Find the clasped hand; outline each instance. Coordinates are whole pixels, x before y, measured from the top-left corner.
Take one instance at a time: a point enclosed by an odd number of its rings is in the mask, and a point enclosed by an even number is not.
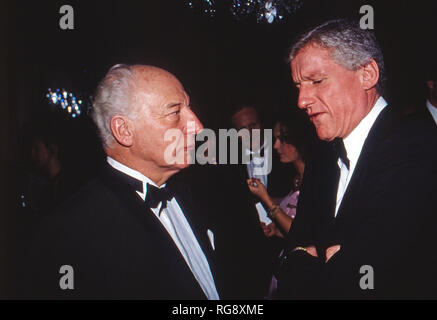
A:
[[[341,246],[339,245],[334,245],[326,249],[325,255],[326,259],[325,262],[327,262],[340,250]],[[314,257],[318,257],[317,251],[315,247],[316,246],[310,246],[306,247],[297,247],[293,250],[296,251],[301,250]]]

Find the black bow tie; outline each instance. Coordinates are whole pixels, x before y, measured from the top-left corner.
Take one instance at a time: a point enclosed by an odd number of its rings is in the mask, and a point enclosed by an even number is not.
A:
[[[167,201],[170,201],[174,196],[167,186],[162,188],[158,188],[150,184],[147,184],[147,192],[145,200],[147,206],[151,208],[155,208],[158,207],[159,203],[162,203],[160,208],[159,213],[160,214],[162,210],[166,208],[167,204]]]
[[[333,147],[334,151],[338,158],[340,158],[342,162],[346,165],[346,166],[349,171],[350,163],[350,162],[347,156],[347,153],[344,144],[343,139],[339,138],[336,138],[333,142]]]

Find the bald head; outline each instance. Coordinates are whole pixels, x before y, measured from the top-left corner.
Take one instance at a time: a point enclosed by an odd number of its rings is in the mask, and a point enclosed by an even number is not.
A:
[[[183,86],[175,76],[167,71],[158,67],[141,65],[135,65],[131,67],[135,81],[135,89],[132,93],[131,105],[138,108],[139,107],[153,103],[161,97],[166,96],[169,89],[177,88],[182,91],[184,91]]]
[[[144,65],[134,65],[128,67],[134,74],[136,78],[140,81],[142,81],[146,84],[151,83],[155,81],[159,81],[161,79],[168,78],[172,78],[177,79],[171,73],[163,69],[154,66]]]
[[[135,120],[138,115],[139,107],[149,103],[149,101],[154,101],[158,95],[165,94],[165,90],[170,86],[177,86],[183,89],[182,85],[172,74],[165,70],[157,67],[145,65],[127,65],[119,64],[110,68],[110,69],[98,86],[95,95],[95,99],[93,104],[92,117],[96,124],[105,147],[110,146],[114,141],[110,128],[110,119],[116,115],[123,115]]]
[[[170,73],[158,67],[138,65],[131,66],[117,65],[109,71],[98,87],[94,104],[93,117],[99,129],[104,142],[107,155],[146,176],[159,185],[163,183],[172,175],[189,165],[192,157],[190,152],[194,147],[194,136],[202,129],[202,125],[190,107],[189,97],[179,81]],[[174,140],[168,140],[169,133]]]
[[[180,83],[173,74],[163,69],[157,67],[145,65],[134,65],[129,67],[134,77],[135,81],[137,87],[141,87],[142,91],[153,91],[158,88],[167,83],[173,83],[177,84],[182,87]]]

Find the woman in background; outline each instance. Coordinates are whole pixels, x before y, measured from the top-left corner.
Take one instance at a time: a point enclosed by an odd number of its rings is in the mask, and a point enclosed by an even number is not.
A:
[[[310,124],[307,119],[296,114],[292,116],[282,117],[274,126],[273,134],[275,139],[274,148],[278,154],[282,163],[292,163],[296,170],[297,174],[290,183],[291,190],[287,196],[282,199],[278,206],[273,200],[268,193],[266,188],[259,179],[254,178],[247,181],[250,191],[260,199],[269,213],[269,217],[273,222],[268,225],[262,224],[263,231],[267,237],[271,237],[275,236],[283,238],[288,233],[292,222],[296,214],[296,208],[301,184],[305,167],[305,162],[313,143],[314,134]]]
[[[296,209],[302,180],[305,168],[305,162],[309,155],[315,140],[314,130],[307,118],[304,118],[297,114],[281,117],[279,121],[275,124],[273,133],[275,138],[274,149],[279,153],[281,163],[293,163],[297,173],[292,182],[290,181],[291,190],[288,195],[283,198],[278,205],[273,201],[266,188],[259,179],[254,178],[246,180],[250,191],[254,194],[263,202],[264,206],[268,211],[268,215],[272,222],[268,225],[261,223],[264,233],[268,237],[278,237],[283,238],[289,231],[293,220],[296,214]],[[276,297],[277,287],[277,279],[273,274],[267,296],[268,300]],[[281,258],[284,250],[279,255],[278,262]]]

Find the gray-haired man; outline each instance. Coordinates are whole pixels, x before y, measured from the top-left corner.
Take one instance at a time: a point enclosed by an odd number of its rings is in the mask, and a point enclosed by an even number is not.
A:
[[[296,217],[288,236],[288,253],[279,280],[279,290],[283,298],[358,298],[437,297],[437,287],[435,271],[436,261],[433,249],[437,237],[436,204],[432,199],[437,178],[437,133],[430,118],[413,117],[400,120],[393,106],[389,106],[383,97],[384,64],[381,50],[374,35],[370,31],[360,29],[357,24],[343,20],[335,20],[324,23],[300,36],[291,49],[290,62],[293,80],[299,91],[298,106],[307,112],[322,142],[319,154],[307,164]]]
[[[215,258],[214,229],[195,208],[186,191],[167,186],[169,178],[189,165],[190,150],[194,148],[194,135],[202,129],[202,125],[190,107],[190,100],[181,83],[171,73],[156,67],[141,65],[116,65],[110,69],[97,88],[92,115],[101,136],[107,157],[107,163],[92,181],[57,209],[55,214],[43,227],[35,243],[33,264],[35,273],[29,284],[34,288],[33,298],[51,298],[172,299],[219,299],[213,262]],[[171,142],[174,146],[173,151],[182,155],[183,161],[174,161],[165,153]],[[165,136],[170,129],[173,133],[173,141],[166,141]]]

